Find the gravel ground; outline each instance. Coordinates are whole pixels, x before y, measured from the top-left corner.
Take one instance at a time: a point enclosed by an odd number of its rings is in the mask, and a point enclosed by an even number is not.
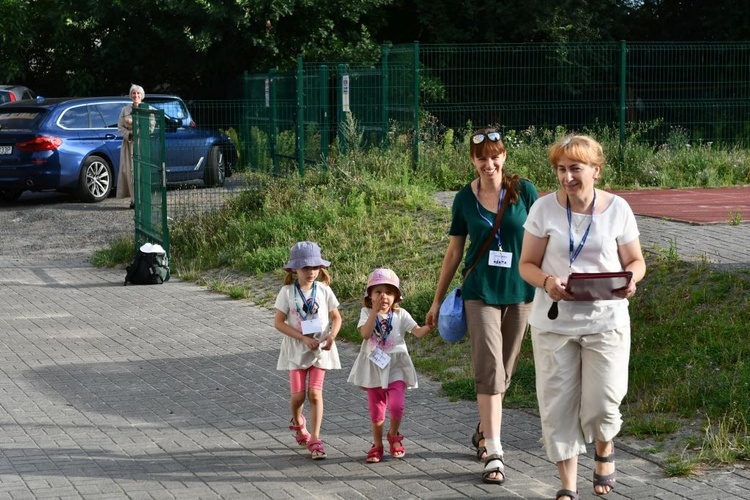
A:
[[[82,263],[89,262],[95,250],[104,248],[116,239],[134,234],[134,212],[129,209],[129,199],[109,198],[100,203],[83,203],[68,195],[60,193],[32,193],[26,192],[15,202],[0,201],[0,251],[4,256],[19,257],[43,260],[58,260],[73,261]]]

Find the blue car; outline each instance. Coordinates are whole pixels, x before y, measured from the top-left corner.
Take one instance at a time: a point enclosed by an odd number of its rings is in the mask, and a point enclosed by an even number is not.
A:
[[[126,97],[97,97],[93,98],[42,98],[12,102],[0,105],[0,198],[11,201],[17,199],[25,191],[42,191],[53,190],[73,193],[84,202],[99,202],[108,197],[116,189],[122,138],[116,126],[122,107],[132,101]],[[171,184],[199,180],[207,187],[222,186],[237,158],[236,150],[228,137],[217,131],[196,127],[184,102],[178,96],[162,95],[147,95],[144,102],[165,112],[165,138],[167,182]]]

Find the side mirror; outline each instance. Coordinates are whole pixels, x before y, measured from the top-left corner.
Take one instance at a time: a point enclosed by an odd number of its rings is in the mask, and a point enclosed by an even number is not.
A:
[[[174,132],[183,126],[182,120],[180,119],[165,116],[165,128],[167,132]]]

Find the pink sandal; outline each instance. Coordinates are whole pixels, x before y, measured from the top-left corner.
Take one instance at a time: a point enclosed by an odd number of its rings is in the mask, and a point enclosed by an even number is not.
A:
[[[405,455],[405,449],[402,444],[403,437],[400,433],[395,436],[387,435],[387,439],[389,443],[390,447],[390,454],[395,458],[403,458]]]
[[[294,417],[291,418],[289,429],[296,432],[295,437],[297,443],[301,446],[307,446],[310,434],[305,431],[306,424],[306,420],[304,415],[300,415],[301,423],[298,425],[294,425]]]
[[[322,440],[317,439],[315,440],[309,440],[307,443],[307,447],[311,454],[311,458],[314,460],[326,458],[326,455]]]
[[[379,463],[382,459],[384,450],[384,446],[373,446],[366,455],[366,461],[369,463]]]

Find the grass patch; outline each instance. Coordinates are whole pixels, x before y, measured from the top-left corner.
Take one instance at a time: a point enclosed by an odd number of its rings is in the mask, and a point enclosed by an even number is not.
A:
[[[679,455],[674,455],[667,460],[664,466],[664,473],[669,477],[686,477],[694,474],[700,465],[699,460],[693,456]]]
[[[647,438],[656,438],[659,440],[677,431],[680,427],[680,422],[668,416],[659,414],[655,415],[641,415],[635,414],[625,424],[625,432],[640,439]]]
[[[92,264],[98,267],[113,267],[119,264],[128,263],[132,260],[135,253],[134,237],[123,237],[112,242],[108,248],[102,249],[95,251],[92,260]]]

